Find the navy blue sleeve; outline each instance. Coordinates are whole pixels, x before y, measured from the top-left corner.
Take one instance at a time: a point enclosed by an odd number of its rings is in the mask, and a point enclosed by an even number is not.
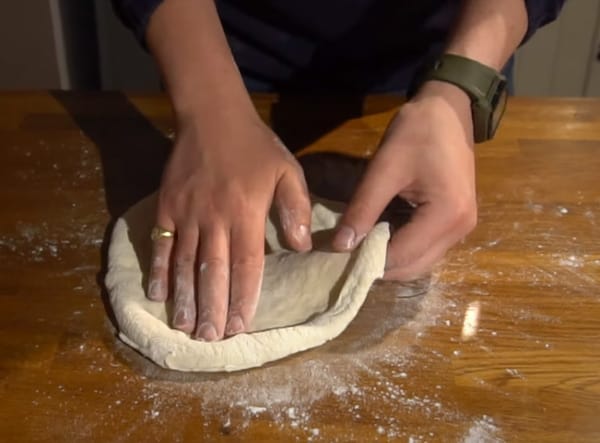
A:
[[[144,45],[146,28],[150,18],[155,10],[163,0],[112,0],[113,5],[118,15],[125,24],[127,26],[132,29],[139,41]],[[528,39],[542,26],[556,19],[560,11],[566,0],[525,0],[528,16],[528,29],[524,41]],[[318,16],[318,10],[314,13]]]
[[[539,28],[551,22],[557,18],[566,0],[525,0],[528,16],[528,28],[525,36],[523,42],[527,41]]]
[[[124,24],[133,31],[140,43],[145,46],[145,33],[151,16],[163,0],[112,0],[113,7],[119,17]]]

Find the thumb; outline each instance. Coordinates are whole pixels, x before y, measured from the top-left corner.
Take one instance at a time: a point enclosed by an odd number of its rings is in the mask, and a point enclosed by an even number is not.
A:
[[[284,233],[288,245],[297,251],[306,251],[312,249],[311,232],[311,207],[310,200],[305,182],[302,173],[296,174],[290,172],[286,172],[279,181],[275,193],[275,203],[277,207],[280,220]]]
[[[333,249],[340,252],[353,250],[372,228],[387,205],[403,186],[398,179],[399,172],[392,162],[380,155],[373,159],[352,198],[338,225],[337,230],[332,243]]]

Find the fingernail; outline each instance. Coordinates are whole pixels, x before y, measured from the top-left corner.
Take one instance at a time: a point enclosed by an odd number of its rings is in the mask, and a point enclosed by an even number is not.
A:
[[[229,319],[229,320],[226,327],[226,335],[234,335],[239,333],[244,332],[245,327],[241,317],[236,315]]]
[[[212,342],[217,340],[218,336],[215,327],[211,323],[207,322],[200,325],[197,330],[196,337],[204,341]]]
[[[345,250],[349,250],[353,248],[355,244],[356,240],[356,235],[354,230],[348,226],[342,225],[338,230],[335,236],[334,241],[334,245],[339,249]]]
[[[303,248],[308,250],[312,248],[312,241],[309,230],[308,226],[304,224],[299,224],[296,230],[296,237],[298,241],[302,246]]]
[[[189,309],[179,309],[175,314],[173,318],[173,326],[178,329],[182,328],[187,329],[186,327],[190,325],[192,320]]]
[[[148,294],[148,299],[156,301],[161,299],[162,291],[162,285],[160,280],[152,280],[149,285]]]

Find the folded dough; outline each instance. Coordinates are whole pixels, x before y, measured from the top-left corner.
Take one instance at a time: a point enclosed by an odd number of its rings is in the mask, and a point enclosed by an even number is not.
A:
[[[147,300],[145,296],[145,274],[149,266],[151,245],[150,236],[156,208],[156,196],[151,196],[134,206],[115,224],[109,249],[109,262],[106,284],[122,340],[162,367],[184,371],[232,371],[255,367],[322,344],[338,336],[357,314],[365,299],[372,283],[383,275],[389,231],[388,224],[380,223],[368,235],[353,253],[335,253],[322,250],[329,240],[328,232],[334,227],[339,216],[321,203],[314,203],[312,215],[313,242],[316,247],[312,252],[298,253],[287,250],[283,247],[280,227],[275,216],[268,217],[266,229],[266,254],[263,284],[255,318],[250,327],[250,332],[215,342],[205,342],[192,339],[185,333],[169,328],[170,301],[162,303]]]

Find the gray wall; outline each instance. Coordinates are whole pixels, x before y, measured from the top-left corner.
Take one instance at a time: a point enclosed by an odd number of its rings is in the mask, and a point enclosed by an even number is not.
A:
[[[0,89],[21,89],[58,88],[66,85],[66,70],[64,54],[59,54],[57,40],[62,37],[55,34],[54,22],[58,19],[56,10],[51,10],[54,6],[51,1],[44,0],[36,1],[3,1],[0,7]]]
[[[115,15],[108,0],[95,0],[95,4],[99,42],[101,82],[103,89],[119,89],[135,91],[155,91],[160,89],[160,80],[151,57],[143,51],[130,30],[125,28]]]
[[[516,85],[516,94],[544,96],[554,95],[567,96],[600,96],[600,63],[597,58],[600,33],[600,1],[572,0],[566,2],[561,15],[557,21],[541,29],[517,54],[515,75]]]
[[[75,89],[97,89],[101,87],[99,67],[98,38],[94,5],[90,2],[78,0],[52,0],[59,5],[61,27],[63,39],[62,44],[65,55],[69,87]]]
[[[112,10],[109,0],[28,0],[24,1],[3,1],[0,5],[0,89],[8,90],[31,89],[98,89],[157,90],[161,87],[151,59],[139,46],[131,34],[118,20]]]

